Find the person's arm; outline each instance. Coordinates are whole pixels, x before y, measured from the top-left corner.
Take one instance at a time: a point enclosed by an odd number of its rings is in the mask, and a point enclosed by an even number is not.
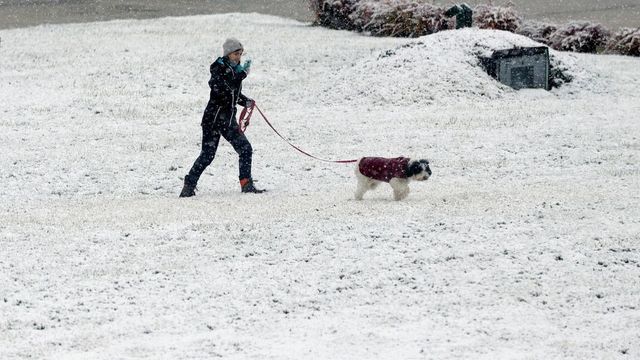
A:
[[[225,102],[227,101],[231,101],[233,91],[231,86],[228,83],[225,77],[225,71],[232,71],[224,66],[221,66],[217,63],[213,63],[210,68],[211,77],[209,81],[209,87],[211,88],[211,92],[219,99]]]
[[[243,94],[241,93],[239,97],[238,104],[241,106],[245,107],[249,107],[253,106],[255,102],[253,99],[249,98]]]
[[[244,107],[251,107],[254,103],[254,101],[243,94],[241,92],[239,96],[238,104]],[[251,65],[251,60],[247,60],[244,64],[240,66],[241,70],[239,74],[240,74],[242,81],[246,78],[249,73]]]

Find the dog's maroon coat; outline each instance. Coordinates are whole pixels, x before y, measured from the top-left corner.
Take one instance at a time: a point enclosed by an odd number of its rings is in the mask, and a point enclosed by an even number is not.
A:
[[[365,157],[360,160],[359,166],[359,170],[361,174],[370,178],[381,181],[388,182],[393,178],[407,178],[406,172],[410,159],[404,157],[392,158],[370,157]]]

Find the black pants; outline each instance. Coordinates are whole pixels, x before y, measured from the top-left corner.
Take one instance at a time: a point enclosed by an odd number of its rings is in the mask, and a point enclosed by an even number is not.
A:
[[[251,178],[252,151],[252,147],[245,135],[239,132],[239,128],[235,116],[236,111],[225,111],[219,107],[209,105],[205,111],[203,116],[202,127],[202,149],[200,154],[194,163],[186,178],[189,183],[196,185],[201,175],[214,159],[219,143],[220,137],[222,137],[230,143],[239,156],[239,179]]]

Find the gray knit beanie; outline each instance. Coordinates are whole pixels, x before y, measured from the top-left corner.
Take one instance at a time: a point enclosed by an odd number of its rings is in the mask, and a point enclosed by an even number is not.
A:
[[[224,42],[223,47],[223,56],[226,56],[238,50],[243,50],[243,47],[239,40],[238,40],[234,38],[229,38]]]

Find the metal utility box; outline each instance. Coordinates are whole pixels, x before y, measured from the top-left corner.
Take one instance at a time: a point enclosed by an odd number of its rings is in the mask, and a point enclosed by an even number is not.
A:
[[[464,3],[459,5],[455,5],[444,12],[445,17],[451,17],[456,16],[456,29],[459,29],[472,26],[473,16],[473,12],[471,8],[466,4]]]
[[[481,62],[489,74],[501,82],[515,89],[530,88],[542,88],[549,91],[549,52],[547,47],[525,47],[494,51],[490,57],[481,57]]]

